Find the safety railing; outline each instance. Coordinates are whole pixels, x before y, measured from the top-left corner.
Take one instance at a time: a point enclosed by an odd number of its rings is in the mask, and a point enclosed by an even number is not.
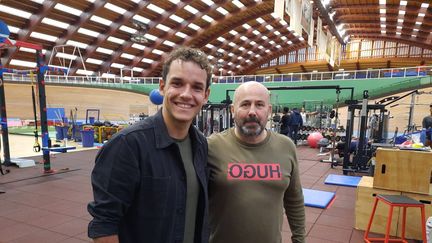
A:
[[[252,75],[234,76],[214,76],[212,81],[215,83],[241,83],[250,81],[265,82],[292,82],[315,81],[338,80],[347,80],[373,78],[390,78],[413,77],[417,77],[432,76],[432,66],[418,66],[416,67],[379,69],[358,70],[348,71],[318,72],[299,73],[279,74]],[[118,84],[158,84],[161,77],[116,77],[79,76],[45,75],[45,82],[50,83],[102,85],[107,84],[113,85]],[[34,82],[35,77],[28,74],[18,73],[3,73],[4,79],[6,81],[27,82]]]

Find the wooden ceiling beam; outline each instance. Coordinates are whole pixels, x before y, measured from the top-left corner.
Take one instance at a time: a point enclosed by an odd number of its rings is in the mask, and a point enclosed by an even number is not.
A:
[[[202,28],[193,35],[186,38],[180,43],[178,43],[179,45],[192,46],[196,48],[200,48],[218,37],[242,24],[266,14],[266,11],[262,11],[258,16],[256,15],[249,17],[250,16],[249,12],[255,12],[256,8],[263,5],[270,5],[269,2],[255,2],[239,10],[236,15],[229,14],[219,20],[215,21],[206,28]],[[158,71],[161,69],[163,61],[161,60],[159,61],[155,61],[151,66],[151,67],[143,72],[143,76],[153,76],[158,75]],[[216,10],[219,6],[215,4],[210,9],[209,7],[206,11],[202,11],[196,16],[200,18],[205,14],[212,11]],[[244,20],[231,23],[232,18],[238,18],[238,16],[245,16]],[[230,23],[229,28],[214,28],[217,26],[223,25],[226,23]],[[206,36],[203,40],[199,41],[195,40],[202,36]],[[228,1],[224,0],[219,2],[224,3]],[[211,35],[207,34],[211,33]]]
[[[29,38],[31,33],[39,26],[42,21],[50,12],[54,7],[57,4],[58,0],[47,0],[43,2],[42,6],[37,13],[32,15],[29,19],[24,27],[25,28],[21,28],[17,35],[17,41],[27,41]],[[14,59],[16,55],[18,52],[19,48],[10,48],[7,53],[3,58],[2,63],[3,61],[3,65],[8,65],[12,59]]]
[[[93,43],[86,48],[85,54],[83,58],[83,62],[77,62],[71,69],[69,73],[70,75],[74,75],[78,69],[82,67],[84,62],[95,53],[97,48],[101,46],[106,40],[107,42],[108,37],[113,36],[118,30],[121,26],[129,22],[135,14],[147,7],[152,1],[140,1],[136,7],[127,11],[122,15],[121,15],[114,21],[110,25],[108,30],[103,33],[99,34],[97,38],[93,42]],[[110,66],[113,62],[104,64],[102,67],[106,68],[106,64]]]

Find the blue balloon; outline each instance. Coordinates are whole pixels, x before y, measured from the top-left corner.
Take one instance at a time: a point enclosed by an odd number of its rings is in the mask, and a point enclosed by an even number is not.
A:
[[[161,105],[163,102],[163,97],[160,93],[158,89],[153,89],[150,93],[149,95],[150,99],[151,102],[156,105]]]

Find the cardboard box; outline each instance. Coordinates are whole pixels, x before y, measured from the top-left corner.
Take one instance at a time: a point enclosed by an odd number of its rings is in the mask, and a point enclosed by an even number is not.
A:
[[[356,199],[355,212],[355,228],[361,230],[366,230],[371,216],[376,195],[379,194],[397,195],[401,195],[401,192],[389,190],[379,189],[373,188],[374,179],[373,177],[363,176],[357,187]],[[389,210],[389,206],[379,201],[377,207],[370,232],[376,233],[385,234],[385,232],[388,216]],[[394,208],[391,227],[390,231],[390,235],[396,236],[397,232],[398,221],[399,213],[399,208]]]
[[[431,182],[432,178],[432,152],[391,149],[378,148],[377,152],[374,179],[374,188],[421,194],[432,195],[432,186]]]

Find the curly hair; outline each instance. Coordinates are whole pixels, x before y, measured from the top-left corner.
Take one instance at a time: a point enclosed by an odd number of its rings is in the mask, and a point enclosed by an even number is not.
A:
[[[181,47],[171,52],[165,61],[163,65],[162,78],[166,80],[172,62],[178,59],[184,61],[193,62],[199,65],[202,69],[206,71],[207,75],[206,84],[206,89],[208,89],[211,83],[212,73],[212,67],[205,53],[198,49],[187,47]]]

